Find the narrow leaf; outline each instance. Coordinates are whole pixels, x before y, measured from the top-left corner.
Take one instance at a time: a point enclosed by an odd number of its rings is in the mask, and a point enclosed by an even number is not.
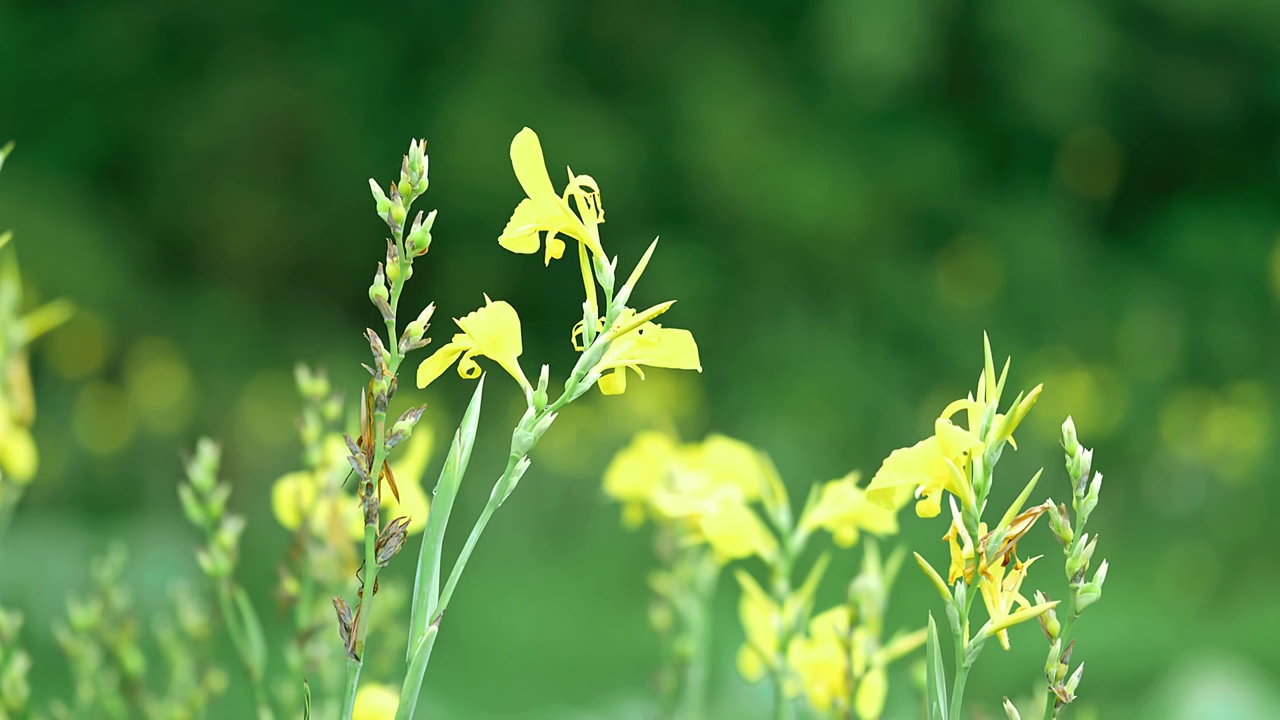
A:
[[[948,720],[947,695],[945,673],[935,621],[930,612],[928,622],[926,685],[928,720]]]
[[[416,571],[406,660],[426,633],[432,616],[435,612],[439,594],[442,544],[446,528],[459,487],[466,470],[474,444],[479,419],[484,380],[482,376],[455,434],[434,492],[434,497],[424,530]]]
[[[263,630],[259,619],[244,588],[237,586],[234,593],[234,599],[241,618],[249,655],[246,659],[256,677],[261,678],[265,669],[266,655],[267,649]]]

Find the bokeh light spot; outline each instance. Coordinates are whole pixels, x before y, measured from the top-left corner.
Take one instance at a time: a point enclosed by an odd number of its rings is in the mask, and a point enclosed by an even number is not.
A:
[[[101,382],[94,382],[84,386],[77,395],[72,412],[73,431],[77,441],[91,454],[105,456],[117,453],[130,443],[136,433],[136,421],[125,392],[117,386]]]
[[[141,339],[133,345],[124,359],[123,374],[129,400],[138,411],[142,424],[148,431],[158,435],[172,435],[184,429],[189,422],[193,409],[193,385],[191,373],[179,348],[170,339],[154,337]]]

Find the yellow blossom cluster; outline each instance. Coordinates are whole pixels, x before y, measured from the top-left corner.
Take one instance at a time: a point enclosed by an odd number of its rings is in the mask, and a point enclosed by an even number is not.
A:
[[[703,442],[682,444],[669,435],[657,432],[642,432],[614,457],[605,472],[604,487],[606,493],[623,504],[623,523],[635,528],[647,519],[678,528],[687,542],[706,543],[721,563],[752,556],[768,557],[777,552],[778,542],[754,508],[766,492],[773,492],[779,481],[769,459],[746,443],[721,435],[711,434]]]
[[[599,186],[592,177],[571,172],[564,193],[557,193],[548,174],[539,137],[526,127],[512,141],[510,152],[513,170],[526,196],[519,203],[497,241],[505,250],[530,255],[543,248],[545,265],[565,255],[565,237],[577,241],[579,262],[585,294],[584,318],[573,330],[575,349],[584,353],[593,352],[583,377],[609,395],[625,392],[627,369],[634,370],[643,380],[645,367],[701,370],[698,348],[689,330],[664,328],[653,320],[670,308],[674,301],[664,302],[639,312],[626,305],[656,246],[652,244],[621,288],[615,288],[616,258],[608,258],[600,241],[599,226],[605,221]],[[488,357],[514,378],[532,401],[536,390],[518,363],[523,350],[520,320],[515,308],[503,301],[493,301],[486,294],[484,306],[455,321],[461,331],[420,364],[417,373],[417,386],[426,387],[457,361],[459,375],[472,380],[481,374],[475,358]],[[604,293],[604,308],[597,296],[597,285]]]

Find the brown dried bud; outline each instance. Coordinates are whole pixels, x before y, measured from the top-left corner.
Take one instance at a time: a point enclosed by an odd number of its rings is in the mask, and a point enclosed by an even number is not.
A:
[[[408,516],[396,518],[388,524],[377,539],[375,546],[376,558],[379,567],[385,567],[396,554],[401,550],[407,535],[407,530],[410,520]]]
[[[349,605],[339,596],[334,596],[333,601],[339,624],[339,630],[341,638],[350,658],[359,662],[359,658],[354,649],[354,638],[353,634],[354,626],[353,614]]]

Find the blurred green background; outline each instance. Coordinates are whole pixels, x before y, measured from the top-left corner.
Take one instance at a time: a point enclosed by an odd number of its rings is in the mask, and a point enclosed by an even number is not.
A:
[[[870,474],[888,452],[926,436],[940,407],[974,386],[985,329],[999,355],[1012,354],[1015,387],[1047,386],[996,496],[1012,496],[1026,475],[1045,465],[1044,492],[1067,497],[1056,427],[1071,412],[1107,481],[1095,523],[1112,566],[1106,596],[1079,627],[1083,701],[1104,718],[1273,718],[1280,656],[1274,528],[1280,279],[1280,5],[1256,0],[1082,0],[1046,3],[909,1],[379,4],[220,2],[0,3],[0,137],[19,141],[0,181],[0,227],[13,227],[26,274],[41,297],[68,296],[82,312],[41,346],[34,359],[42,466],[0,553],[0,602],[25,611],[38,697],[67,692],[69,680],[48,628],[109,537],[127,541],[141,611],[173,577],[198,577],[191,551],[199,540],[178,511],[179,453],[203,433],[222,438],[235,509],[250,517],[241,576],[270,619],[275,569],[288,541],[268,510],[270,481],[298,464],[292,365],[321,363],[354,399],[368,351],[359,333],[378,320],[364,294],[384,244],[365,179],[392,179],[410,137],[428,137],[432,176],[423,207],[439,207],[434,244],[410,286],[410,305],[437,301],[436,344],[485,292],[516,305],[525,322],[526,369],[545,361],[564,377],[581,290],[573,266],[504,253],[494,241],[521,195],[506,158],[509,140],[525,124],[540,133],[556,183],[565,164],[600,181],[607,213],[604,242],[629,268],[655,234],[663,238],[638,302],[680,299],[664,322],[696,333],[705,373],[656,372],[619,400],[592,396],[568,410],[534,455],[535,465],[481,542],[441,635],[425,691],[439,718],[641,717],[658,648],[646,621],[649,532],[625,532],[598,485],[606,461],[637,428],[674,427],[689,441],[718,430],[768,449],[797,495],[855,467]],[[1027,628],[1009,653],[988,652],[970,684],[975,717],[995,717],[1000,695],[1026,696],[1039,680],[1043,640]],[[491,384],[480,450],[455,512],[455,526],[480,510],[521,402],[510,383]],[[736,590],[723,585],[714,687],[719,717],[765,717],[767,691],[735,678]],[[440,445],[456,422],[471,386],[450,376],[424,394]],[[899,583],[900,623],[918,625],[931,597],[924,579],[908,571]],[[916,521],[905,514],[903,539],[941,563],[945,521]],[[248,715],[237,684],[219,708],[229,719]],[[1038,580],[1057,588],[1056,562],[1046,558]],[[1043,529],[1027,544],[1057,553]],[[833,579],[855,566],[856,553],[844,553]],[[898,674],[894,691],[907,703],[909,684]]]

